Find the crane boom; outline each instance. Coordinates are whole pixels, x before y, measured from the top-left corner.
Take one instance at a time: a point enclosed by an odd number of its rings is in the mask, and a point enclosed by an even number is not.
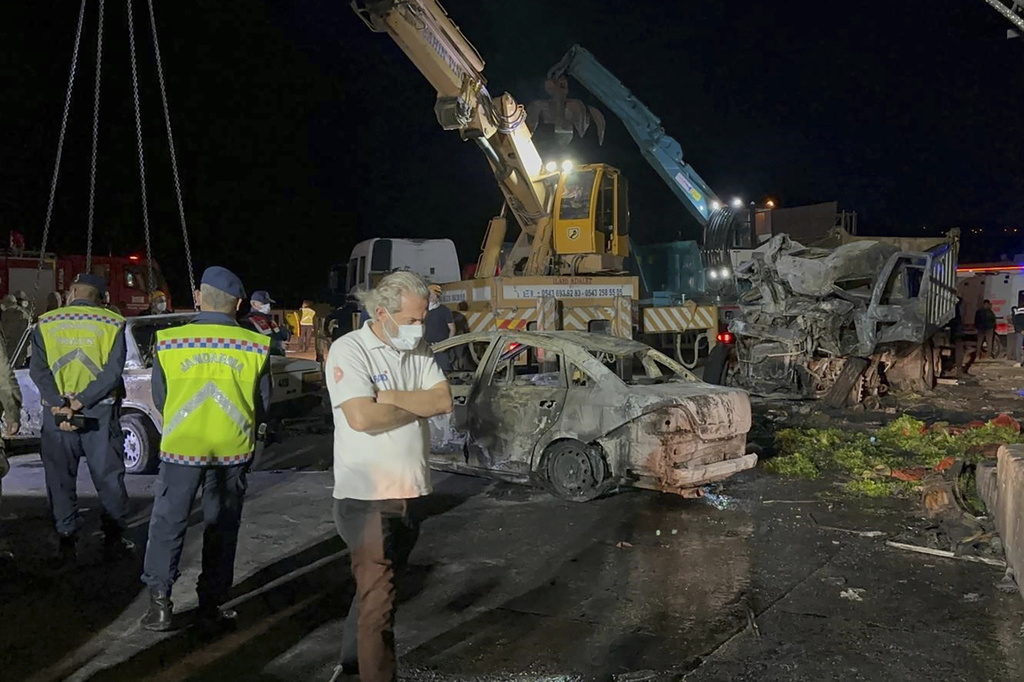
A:
[[[585,48],[575,44],[547,74],[551,81],[571,75],[593,94],[621,120],[647,160],[702,227],[706,227],[712,214],[720,205],[719,199],[693,168],[683,160],[683,152],[678,142],[666,133],[659,118],[634,96],[629,89],[610,72]]]
[[[1024,3],[1017,0],[984,0],[991,6],[1010,21],[1020,31],[1024,34]]]
[[[505,201],[522,229],[512,253],[529,253],[524,275],[546,275],[552,260],[551,216],[557,175],[545,174],[540,155],[531,139],[524,108],[507,92],[495,100],[489,94],[483,74],[484,61],[437,0],[353,0],[351,7],[373,31],[388,33],[437,92],[434,115],[445,130],[458,130],[462,138],[472,140],[483,150],[503,194]],[[493,219],[483,251],[485,255],[498,251],[505,232],[502,220],[500,230]]]

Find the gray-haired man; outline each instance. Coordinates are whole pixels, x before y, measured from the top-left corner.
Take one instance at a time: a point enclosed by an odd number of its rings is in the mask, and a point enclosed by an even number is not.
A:
[[[423,340],[423,324],[427,313],[428,291],[422,280],[411,272],[396,272],[382,279],[376,288],[359,296],[371,319],[362,327],[334,341],[327,358],[326,371],[335,425],[334,460],[334,519],[340,535],[349,547],[357,591],[345,624],[340,663],[334,676],[358,670],[362,682],[388,682],[397,679],[393,628],[395,609],[394,570],[403,566],[418,534],[417,523],[409,516],[408,501],[431,493],[428,465],[429,429],[425,419],[452,411],[450,388]]]

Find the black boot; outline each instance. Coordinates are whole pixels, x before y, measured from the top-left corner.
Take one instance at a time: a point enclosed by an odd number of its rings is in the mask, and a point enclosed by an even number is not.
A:
[[[213,603],[201,601],[196,615],[197,625],[202,628],[223,629],[230,629],[234,627],[238,613],[233,609],[227,608]]]
[[[59,567],[65,567],[73,565],[77,562],[77,536],[74,534],[68,534],[58,533],[58,542],[57,563]]]
[[[173,625],[172,621],[173,605],[168,592],[152,590],[150,592],[150,602],[148,610],[141,620],[141,624],[143,628],[154,631],[166,631],[171,630]]]
[[[132,556],[136,546],[134,542],[124,537],[121,533],[120,528],[115,531],[107,531],[104,537],[103,557],[105,562],[112,562],[127,558]]]

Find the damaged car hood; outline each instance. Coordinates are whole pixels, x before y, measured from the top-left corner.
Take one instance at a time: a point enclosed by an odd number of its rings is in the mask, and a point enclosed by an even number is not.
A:
[[[751,425],[751,413],[749,399],[745,392],[731,388],[680,382],[641,386],[630,386],[630,392],[624,407],[625,421],[631,421],[648,414],[673,407],[680,407],[688,413],[694,429],[703,440],[711,440],[748,432]]]

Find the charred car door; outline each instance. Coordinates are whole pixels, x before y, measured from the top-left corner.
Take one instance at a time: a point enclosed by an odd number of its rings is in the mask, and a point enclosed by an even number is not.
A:
[[[539,346],[511,337],[500,337],[490,349],[483,371],[478,377],[478,389],[471,396],[467,417],[469,429],[469,453],[471,465],[513,473],[528,473],[535,447],[544,434],[559,422],[565,403],[568,391],[563,358]]]

